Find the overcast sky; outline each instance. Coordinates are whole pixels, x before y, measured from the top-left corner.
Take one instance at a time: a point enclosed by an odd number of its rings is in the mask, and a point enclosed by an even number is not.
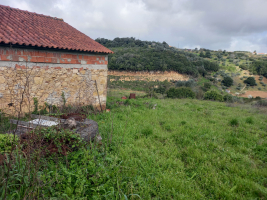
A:
[[[254,51],[267,53],[267,0],[0,0],[0,4],[51,16],[61,18],[66,22],[94,39],[98,37],[112,39],[116,37],[134,37],[142,40],[155,41],[166,41],[169,45],[184,48],[191,48],[200,47],[217,50],[224,49],[232,51],[237,50]]]

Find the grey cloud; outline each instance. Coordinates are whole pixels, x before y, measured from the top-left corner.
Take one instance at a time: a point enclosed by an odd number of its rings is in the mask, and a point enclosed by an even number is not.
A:
[[[159,0],[143,0],[144,4],[145,4],[147,9],[150,10],[165,11],[170,11],[172,7],[173,3],[173,1],[171,0],[163,0],[165,1]]]
[[[206,0],[116,0],[109,1],[105,0],[48,0],[44,1],[28,0],[0,0],[0,4],[8,5],[12,7],[17,7],[31,11],[61,18],[66,22],[94,39],[98,37],[103,37],[111,39],[118,37],[131,37],[131,36],[145,40],[165,41],[173,46],[188,47],[192,48],[198,46],[213,49],[231,49],[236,48],[240,50],[248,50],[252,51],[258,48],[257,51],[263,51],[267,52],[267,41],[266,37],[267,27],[267,12],[265,12],[267,5],[267,0],[226,0],[222,1]]]

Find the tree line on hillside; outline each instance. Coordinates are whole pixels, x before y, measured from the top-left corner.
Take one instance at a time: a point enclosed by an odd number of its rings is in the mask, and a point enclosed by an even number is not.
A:
[[[267,78],[267,59],[260,59],[262,60],[255,61],[254,60],[253,65],[258,74],[263,76]]]
[[[200,57],[196,54],[184,51],[171,47],[165,42],[161,43],[157,42],[152,42],[136,40],[135,38],[116,38],[113,40],[109,40],[101,38],[96,40],[96,41],[105,46],[112,49],[114,52],[114,54],[109,55],[109,63],[108,68],[112,70],[118,70],[141,71],[176,71],[176,72],[193,76],[197,76],[199,75],[205,76],[208,72],[217,71],[219,70],[219,66],[216,62],[212,62],[204,59]]]
[[[104,46],[108,48],[121,47],[147,47],[151,46],[160,50],[168,49],[171,47],[165,42],[161,42],[163,43],[152,41],[142,41],[133,37],[119,38],[118,37],[111,40],[103,38],[98,38],[94,41],[96,41]]]

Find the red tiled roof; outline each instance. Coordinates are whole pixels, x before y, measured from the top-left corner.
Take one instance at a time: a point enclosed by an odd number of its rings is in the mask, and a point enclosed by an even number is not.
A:
[[[65,22],[61,19],[34,13],[13,8],[6,6],[0,5],[0,42],[7,44],[30,45],[40,47],[73,50],[92,52],[101,53],[113,53],[112,51],[98,43],[92,39],[71,26]]]

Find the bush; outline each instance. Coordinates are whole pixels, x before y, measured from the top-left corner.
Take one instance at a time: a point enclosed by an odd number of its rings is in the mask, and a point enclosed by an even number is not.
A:
[[[244,64],[239,65],[240,68],[244,70],[247,70],[248,68],[248,66]]]
[[[238,103],[244,103],[243,100],[243,98],[240,98],[229,94],[225,94],[227,95],[224,95],[224,101],[229,103],[233,103],[237,102]]]
[[[167,97],[170,98],[195,98],[196,96],[194,92],[189,88],[183,87],[179,88],[172,88],[167,91]]]
[[[229,87],[233,85],[233,79],[230,77],[229,76],[225,77],[222,81],[223,85],[227,87]]]
[[[258,100],[256,101],[261,100],[261,97],[257,96],[256,96],[255,100]]]
[[[255,105],[258,106],[263,107],[267,107],[267,101],[265,100],[261,100],[257,101]]]
[[[187,81],[177,81],[175,85],[177,86],[175,87],[193,87],[197,84],[196,83],[193,79],[191,79]]]
[[[15,142],[14,139],[14,135],[10,134],[0,134],[0,153],[4,152],[8,152],[11,151],[12,145],[13,143],[14,145],[15,146],[18,141],[18,139],[16,135],[15,138]]]
[[[205,93],[204,98],[206,100],[222,101],[221,102],[224,100],[223,95],[222,95],[217,92],[212,90],[213,91],[209,91]]]
[[[201,99],[201,101],[204,97],[204,91],[200,88],[194,88],[194,93],[195,91],[196,97],[197,99]]]
[[[205,83],[204,84],[204,88],[208,90],[211,88],[212,84],[208,82],[207,82]]]
[[[256,82],[254,77],[248,77],[245,81],[244,79],[244,83],[245,83],[250,86],[256,86]]]
[[[157,93],[164,94],[166,92],[166,88],[162,86],[158,86],[160,87],[154,89],[155,92]]]
[[[225,100],[223,101],[230,102],[233,100],[233,96],[229,94],[225,94],[227,95],[224,95],[223,99]]]

